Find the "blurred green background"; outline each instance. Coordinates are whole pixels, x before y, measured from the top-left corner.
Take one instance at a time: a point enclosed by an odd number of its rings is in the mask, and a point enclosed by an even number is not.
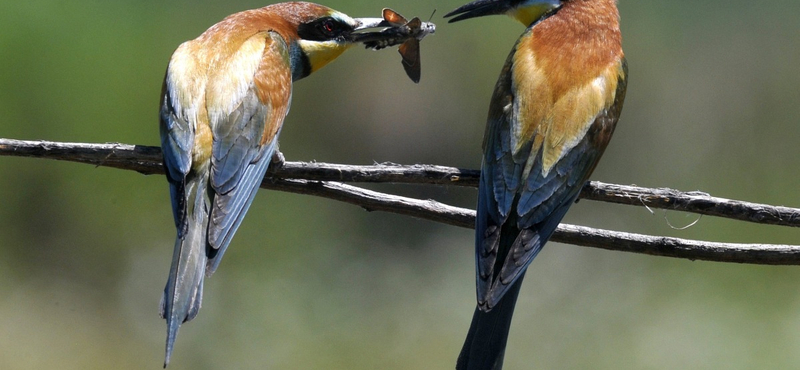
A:
[[[350,205],[307,196],[260,191],[218,272],[208,281],[201,315],[181,329],[170,369],[452,369],[475,306],[472,231],[384,213],[369,213]],[[800,109],[800,2],[791,0],[761,1],[624,1],[620,5],[625,48],[631,69],[628,97],[616,135],[592,179],[609,182],[705,191],[717,196],[798,207]],[[0,369],[156,369],[161,367],[166,329],[156,311],[171,259],[174,233],[166,183],[162,177],[55,161],[2,157],[0,165]],[[520,298],[506,358],[507,369],[772,369],[800,367],[800,268],[768,267],[688,261],[611,252],[551,243],[531,266]],[[230,13],[267,4],[255,1],[135,1],[0,1],[0,138],[158,145],[157,110],[161,79],[172,50]],[[440,17],[463,0],[389,2],[329,0],[325,4],[353,16],[377,16],[384,5],[408,16],[426,17],[436,8],[437,33],[422,42],[423,79],[418,86],[407,80],[396,52],[352,51],[295,86],[293,105],[280,141],[287,159],[362,164],[377,162],[425,163],[477,168],[489,97],[503,61],[523,27],[507,18],[491,17],[450,25]],[[617,230],[728,242],[800,243],[798,230],[746,224],[706,217],[687,230],[672,230],[696,220],[694,215],[582,201],[567,215],[566,222]],[[371,188],[474,208],[475,189],[382,185]]]

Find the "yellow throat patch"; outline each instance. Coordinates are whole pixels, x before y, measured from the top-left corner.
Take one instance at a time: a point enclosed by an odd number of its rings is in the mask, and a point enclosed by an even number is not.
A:
[[[515,19],[520,22],[525,26],[530,26],[534,22],[540,18],[547,12],[555,8],[555,5],[545,3],[545,4],[534,5],[528,6],[524,6],[514,9],[508,13],[509,16]]]
[[[308,57],[311,68],[311,72],[315,72],[337,58],[345,51],[354,45],[350,43],[342,43],[330,40],[326,41],[319,41],[299,40],[298,42],[300,47],[306,55]]]

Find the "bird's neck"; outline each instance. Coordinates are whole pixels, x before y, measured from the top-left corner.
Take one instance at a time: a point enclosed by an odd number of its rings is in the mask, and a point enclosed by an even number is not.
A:
[[[555,90],[561,90],[587,83],[595,78],[611,65],[618,62],[623,56],[619,23],[619,14],[614,0],[573,0],[565,3],[560,10],[548,18],[533,26],[520,42],[528,43],[524,49],[528,50],[538,66],[547,72]]]

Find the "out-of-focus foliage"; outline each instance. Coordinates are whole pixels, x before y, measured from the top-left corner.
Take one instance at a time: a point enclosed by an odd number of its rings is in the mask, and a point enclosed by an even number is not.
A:
[[[388,214],[371,214],[350,205],[304,196],[261,191],[216,275],[207,281],[204,304],[198,318],[182,328],[170,369],[451,369],[474,308],[472,231]],[[800,207],[800,167],[797,163],[800,105],[800,1],[760,1],[625,1],[620,4],[630,75],[627,102],[614,139],[593,178],[602,181],[706,191],[719,196]],[[166,329],[156,310],[170,264],[174,233],[164,178],[62,162],[2,157],[0,161],[0,369],[155,369],[161,365]],[[775,369],[800,367],[800,270],[795,267],[765,267],[674,260],[552,244],[532,263],[517,309],[506,358],[507,369]],[[253,1],[28,1],[0,1],[0,137],[158,145],[157,102],[166,63],[173,49],[228,14],[266,4]],[[406,79],[396,51],[352,50],[330,66],[295,85],[293,105],[280,142],[287,159],[366,164],[385,161],[478,167],[486,110],[495,79],[522,26],[500,16],[449,25],[440,15],[462,4],[457,0],[390,2],[331,0],[325,4],[354,16],[377,16],[384,5],[408,16],[426,17],[436,8],[437,33],[422,42],[423,77],[419,86]],[[738,223],[706,217],[687,230],[670,229],[693,222],[697,216],[582,201],[573,208],[566,221],[618,230],[731,242],[800,243],[797,230]],[[384,185],[373,188],[474,207],[475,190]]]

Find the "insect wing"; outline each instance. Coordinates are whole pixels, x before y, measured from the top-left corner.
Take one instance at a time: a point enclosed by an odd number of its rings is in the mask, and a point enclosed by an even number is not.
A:
[[[417,38],[421,35],[422,29],[422,23],[421,21],[417,16],[410,21],[406,24],[406,26],[409,30],[409,36],[416,38]]]
[[[416,83],[419,83],[421,75],[420,54],[419,46],[420,47],[419,39],[411,38],[399,46],[398,50],[402,58],[402,64],[407,74],[412,81]]]
[[[407,20],[401,15],[393,10],[388,8],[384,8],[382,14],[383,12],[383,19],[394,26],[400,26],[406,24]]]

